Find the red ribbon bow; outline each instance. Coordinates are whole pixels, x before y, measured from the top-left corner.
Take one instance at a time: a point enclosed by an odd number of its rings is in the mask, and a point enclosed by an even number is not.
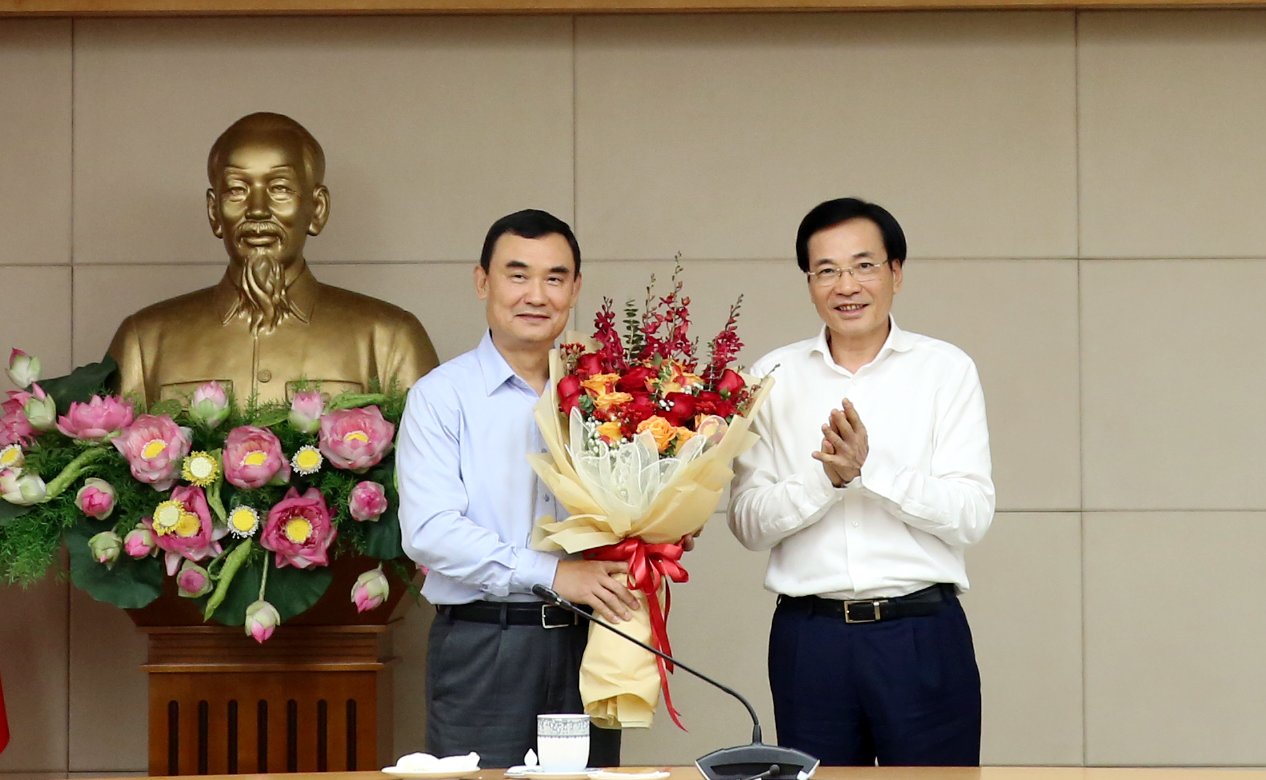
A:
[[[651,645],[667,655],[672,654],[666,623],[671,604],[671,596],[666,579],[675,582],[686,582],[689,578],[688,571],[678,563],[684,551],[681,542],[649,544],[637,537],[629,537],[616,544],[587,550],[584,554],[587,559],[628,562],[628,581],[630,589],[641,591],[646,596],[651,625]],[[673,671],[673,664],[656,655],[656,660],[667,711],[675,724],[684,731],[686,730],[672,702],[667,674]],[[661,582],[664,586],[665,596],[662,611],[657,597]]]

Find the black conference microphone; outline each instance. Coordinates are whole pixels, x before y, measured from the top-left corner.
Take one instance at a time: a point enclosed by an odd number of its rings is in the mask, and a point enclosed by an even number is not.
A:
[[[616,628],[603,620],[581,609],[549,587],[537,584],[532,587],[532,593],[547,602],[567,610],[612,632],[682,669],[739,700],[746,709],[753,722],[752,744],[723,748],[709,753],[696,760],[696,766],[707,780],[805,780],[812,776],[819,764],[819,760],[803,752],[790,748],[763,744],[759,719],[752,705],[738,692],[645,643]]]

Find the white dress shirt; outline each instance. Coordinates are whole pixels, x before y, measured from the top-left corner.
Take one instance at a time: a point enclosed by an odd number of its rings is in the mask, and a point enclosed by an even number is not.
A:
[[[512,370],[486,332],[478,347],[439,366],[417,382],[408,395],[397,444],[396,463],[403,548],[411,559],[429,568],[421,593],[433,604],[448,605],[477,601],[540,601],[529,592],[534,584],[551,586],[560,556],[528,548],[536,517],[558,514],[553,496],[537,477],[526,460],[527,453],[546,451],[532,414],[539,394]]]
[[[768,590],[792,596],[817,595],[835,599],[895,597],[941,582],[968,588],[963,549],[983,538],[996,508],[984,400],[974,362],[960,349],[945,342],[902,330],[890,319],[891,332],[876,358],[853,373],[838,365],[831,356],[824,329],[815,337],[777,349],[755,363],[750,372],[760,377],[772,373],[777,380],[751,427],[762,439],[737,460],[729,514],[730,529],[747,549],[771,549],[765,581]],[[820,449],[823,425],[846,397],[853,404],[868,434],[869,452],[859,476],[842,488],[835,488],[811,453]]]

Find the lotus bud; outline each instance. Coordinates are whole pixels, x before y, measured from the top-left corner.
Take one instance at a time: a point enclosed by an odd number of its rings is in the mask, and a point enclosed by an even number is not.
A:
[[[362,481],[354,486],[349,496],[349,511],[354,520],[361,522],[373,522],[378,520],[388,507],[388,502],[385,495],[385,488],[379,483],[371,481]]]
[[[293,397],[289,417],[289,421],[294,428],[301,433],[310,434],[316,432],[320,426],[320,419],[324,411],[324,400],[320,392],[314,391],[297,392]]]
[[[152,554],[157,549],[153,533],[150,529],[143,526],[137,526],[124,537],[123,548],[126,554],[135,559],[145,558]]]
[[[190,402],[189,415],[192,420],[209,430],[215,429],[228,417],[230,410],[227,395],[222,385],[214,380],[200,385],[194,392]]]
[[[4,469],[0,474],[0,496],[9,503],[26,506],[43,502],[47,494],[46,484],[37,474],[25,473],[18,469]]]
[[[7,373],[13,383],[20,388],[25,388],[39,380],[41,369],[40,359],[29,355],[20,349],[14,348],[11,352],[7,369]]]
[[[118,535],[112,531],[105,531],[97,534],[90,538],[88,543],[91,554],[98,562],[107,566],[112,566],[119,556],[122,546],[122,541]]]
[[[355,582],[351,592],[351,600],[356,605],[358,612],[364,612],[380,606],[387,598],[390,590],[389,583],[381,568],[375,568],[362,573]]]
[[[261,599],[252,603],[246,608],[244,629],[246,635],[251,637],[261,644],[269,638],[281,620],[279,613],[273,605]]]
[[[57,417],[56,403],[54,399],[46,394],[38,384],[32,383],[31,392],[23,407],[23,412],[31,426],[35,429],[41,431],[49,431],[56,427]]]
[[[211,591],[212,585],[210,576],[205,568],[190,560],[186,559],[177,575],[178,595],[185,598],[197,598]]]
[[[104,480],[96,478],[88,478],[76,494],[75,502],[79,509],[86,515],[98,520],[104,520],[112,513],[115,506],[116,496],[116,491],[109,483]]]

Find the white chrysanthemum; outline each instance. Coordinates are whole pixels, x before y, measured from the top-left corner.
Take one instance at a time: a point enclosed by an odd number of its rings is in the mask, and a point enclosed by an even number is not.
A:
[[[253,536],[258,529],[260,522],[259,512],[250,506],[243,505],[234,508],[227,517],[227,522],[229,533],[237,538],[247,538]]]
[[[324,461],[322,454],[317,448],[310,445],[305,445],[296,451],[291,460],[291,465],[294,471],[300,475],[307,476],[314,474],[320,470]]]

